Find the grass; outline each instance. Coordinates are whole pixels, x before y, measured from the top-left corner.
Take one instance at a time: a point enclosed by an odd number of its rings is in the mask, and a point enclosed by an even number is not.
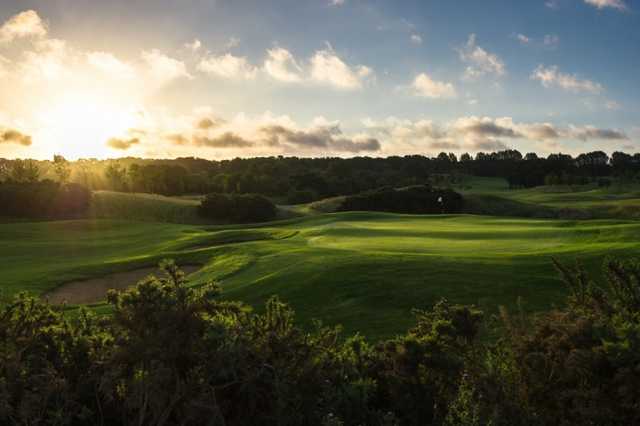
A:
[[[278,295],[293,306],[304,325],[316,317],[329,324],[342,324],[349,333],[360,332],[372,339],[390,336],[407,328],[412,322],[410,309],[430,306],[442,297],[461,303],[474,303],[492,312],[501,304],[512,308],[521,297],[527,310],[544,310],[561,300],[565,290],[551,264],[551,256],[570,263],[578,257],[591,271],[598,272],[605,255],[633,256],[640,247],[640,223],[621,220],[554,220],[463,215],[419,216],[355,212],[320,214],[254,226],[221,226],[105,220],[85,220],[52,222],[0,224],[0,266],[3,272],[2,288],[8,295],[24,289],[41,294],[67,281],[152,265],[165,256],[176,258],[179,262],[204,264],[203,268],[192,276],[194,285],[217,279],[223,286],[226,297],[245,301],[259,309],[268,296]]]

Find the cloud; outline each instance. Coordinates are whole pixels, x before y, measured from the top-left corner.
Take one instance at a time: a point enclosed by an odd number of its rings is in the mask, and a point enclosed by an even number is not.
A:
[[[156,48],[142,53],[142,58],[146,63],[149,68],[151,77],[158,83],[162,85],[166,84],[174,80],[182,78],[192,79],[193,78],[188,72],[185,63],[179,60],[169,57]]]
[[[432,142],[428,145],[430,149],[441,150],[458,150],[462,147],[458,144],[459,143],[442,141],[443,142],[435,141],[437,142]]]
[[[224,120],[217,118],[212,118],[204,117],[206,118],[201,118],[196,124],[197,129],[203,130],[207,130],[214,129],[218,127],[219,127],[225,123],[225,120]]]
[[[586,79],[582,79],[573,73],[573,75],[560,72],[557,66],[546,67],[540,64],[533,72],[530,77],[531,79],[540,81],[543,86],[548,88],[553,87],[558,87],[564,90],[574,92],[585,92],[595,94],[601,93],[604,89],[599,83]]]
[[[461,61],[468,64],[464,76],[467,79],[474,79],[488,74],[492,74],[499,77],[504,75],[506,71],[504,63],[497,55],[487,51],[476,44],[476,34],[470,34],[466,45],[461,48],[457,49]]]
[[[185,43],[184,47],[185,47],[191,51],[194,52],[196,52],[201,48],[202,44],[200,40],[196,38],[192,42],[186,43]]]
[[[246,57],[238,57],[229,53],[219,56],[209,56],[201,60],[196,68],[201,71],[211,75],[228,79],[254,79],[257,75],[257,68],[250,64],[248,62]]]
[[[610,129],[600,129],[593,126],[576,127],[570,126],[568,132],[568,136],[572,138],[584,141],[593,140],[629,140],[629,137],[622,131]]]
[[[31,37],[29,38],[45,37],[47,34],[47,27],[35,10],[27,10],[15,15],[5,22],[0,28],[0,43],[7,43],[12,41],[15,39]]]
[[[626,4],[621,0],[583,0],[587,4],[593,6],[599,9],[611,8],[623,11],[627,10]]]
[[[40,81],[51,82],[65,78],[71,74],[74,60],[73,56],[67,46],[65,41],[57,39],[46,39],[36,43],[34,50],[24,51],[22,60],[18,65],[20,78],[27,83],[31,83]]]
[[[140,138],[121,139],[123,138],[110,138],[107,142],[107,146],[114,149],[119,150],[127,150],[133,146],[140,143]]]
[[[548,8],[553,9],[555,10],[559,8],[559,1],[557,0],[548,0],[545,2],[545,6]]]
[[[212,148],[245,148],[253,146],[253,143],[236,134],[229,132],[225,132],[225,133],[212,137],[197,136],[193,137],[192,141],[195,146],[200,146]]]
[[[510,119],[493,119],[486,117],[482,118],[476,117],[464,117],[455,121],[452,127],[453,133],[464,137],[470,136],[476,138],[502,137],[511,138],[517,138],[522,137],[520,133],[515,130]]]
[[[420,73],[415,78],[412,84],[412,87],[416,96],[426,97],[434,99],[448,99],[455,98],[457,95],[456,90],[452,83],[435,81],[425,73]]]
[[[335,53],[329,46],[327,49],[317,51],[311,59],[311,79],[322,84],[326,84],[340,89],[349,90],[361,89],[365,80],[372,75],[372,70],[364,65],[353,66],[349,66],[340,58]]]
[[[383,139],[386,147],[393,147],[400,151],[411,153],[424,150],[490,151],[508,148],[507,142],[523,141],[544,142],[548,147],[551,143],[559,146],[559,141],[581,141],[585,142],[594,140],[623,141],[630,140],[624,131],[613,129],[600,128],[593,126],[577,126],[571,125],[562,127],[551,123],[517,123],[510,117],[501,117],[497,118],[469,116],[459,118],[440,125],[428,120],[403,120],[392,117],[377,122],[370,119],[363,120],[364,127],[371,133]]]
[[[345,4],[345,0],[329,0],[329,4],[332,6],[341,6]]]
[[[280,47],[267,50],[267,58],[264,63],[264,68],[268,75],[279,81],[290,83],[296,83],[303,80],[302,69],[292,54],[287,50]]]
[[[14,129],[4,129],[0,128],[0,144],[9,143],[18,144],[24,146],[28,146],[32,145],[32,140],[31,136]]]
[[[377,139],[369,137],[360,137],[348,138],[343,136],[339,126],[335,125],[328,127],[319,127],[306,130],[293,129],[282,125],[269,125],[261,128],[260,131],[263,136],[264,143],[272,147],[285,145],[289,145],[295,148],[307,150],[312,149],[319,149],[353,153],[364,152],[371,152],[380,150],[380,143]]]
[[[134,67],[121,61],[112,54],[107,52],[97,51],[87,53],[87,60],[90,65],[103,72],[109,75],[124,79],[132,79],[135,75]]]
[[[517,33],[516,38],[521,44],[529,44],[531,41],[532,40],[528,37],[522,34],[518,34]]]
[[[411,42],[418,45],[423,43],[423,41],[422,37],[418,34],[411,34],[410,39]]]

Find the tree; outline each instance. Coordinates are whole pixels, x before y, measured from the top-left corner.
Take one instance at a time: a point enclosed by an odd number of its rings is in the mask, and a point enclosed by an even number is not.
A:
[[[53,160],[54,172],[56,176],[59,183],[63,184],[67,182],[69,178],[71,170],[70,169],[69,162],[61,155],[54,155]]]
[[[9,175],[11,180],[21,183],[30,182],[37,182],[40,176],[40,168],[35,160],[27,159],[14,159]]]

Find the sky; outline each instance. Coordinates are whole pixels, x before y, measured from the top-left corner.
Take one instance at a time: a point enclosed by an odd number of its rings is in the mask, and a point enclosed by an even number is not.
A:
[[[172,158],[190,156],[212,159],[276,155],[317,156],[376,156],[476,152],[509,149],[546,154],[557,152],[574,154],[593,150],[637,152],[640,129],[640,2],[633,0],[441,0],[280,0],[1,0],[0,5],[0,157],[46,159],[60,153],[70,159],[124,157]]]

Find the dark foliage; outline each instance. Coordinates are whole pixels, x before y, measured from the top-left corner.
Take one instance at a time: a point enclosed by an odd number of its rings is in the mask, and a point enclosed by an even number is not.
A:
[[[211,219],[229,222],[239,222],[244,223],[268,221],[274,219],[277,213],[276,206],[268,199],[260,195],[244,194],[227,194],[213,193],[207,195],[202,201],[199,210],[200,215]]]
[[[81,215],[88,210],[91,194],[88,189],[78,184],[62,184],[48,180],[41,181],[29,181],[21,182],[9,181],[0,183],[0,216],[5,216],[19,218],[33,218],[37,219],[52,218],[73,218]]]
[[[414,186],[404,189],[382,188],[374,191],[370,191],[360,194],[346,197],[339,210],[344,211],[378,211],[413,214],[426,214],[457,213],[462,209],[463,197],[458,193],[449,189],[434,189],[427,185],[420,186]]]
[[[570,289],[567,307],[533,317],[503,313],[498,326],[505,331],[495,344],[480,339],[483,314],[474,308],[441,301],[430,310],[415,311],[416,323],[405,335],[371,345],[358,335],[342,340],[338,329],[317,325],[309,331],[296,327],[292,310],[276,298],[269,300],[263,313],[257,315],[244,305],[220,299],[220,289],[214,284],[190,288],[181,271],[171,262],[163,263],[164,278],[149,277],[125,292],[108,294],[113,313],[100,318],[84,310],[71,316],[63,310],[21,294],[0,307],[0,424],[89,425],[375,425],[632,425],[640,423],[640,265],[634,262],[606,261],[607,285],[595,284],[581,269],[557,265]]]
[[[543,185],[568,185],[589,183],[611,176],[625,180],[636,180],[640,178],[640,154],[613,153],[610,157],[602,151],[587,152],[576,157],[559,153],[539,158],[534,152],[523,155],[516,149],[488,153],[478,152],[474,158],[467,154],[461,155],[459,159],[454,154],[441,153],[435,157],[416,155],[381,158],[360,157],[348,158],[314,158],[280,157],[250,158],[215,161],[193,158],[180,158],[173,160],[158,160],[134,158],[111,160],[82,159],[72,163],[60,158],[55,161],[37,162],[33,160],[0,160],[0,182],[5,174],[17,181],[36,181],[38,173],[61,182],[77,182],[91,189],[154,193],[170,195],[220,193],[239,194],[258,194],[270,197],[291,198],[291,203],[310,199],[310,193],[314,200],[340,195],[350,195],[387,186],[396,188],[429,183],[436,185],[437,176],[447,176],[450,183],[463,175],[505,178],[512,187],[531,187]]]

